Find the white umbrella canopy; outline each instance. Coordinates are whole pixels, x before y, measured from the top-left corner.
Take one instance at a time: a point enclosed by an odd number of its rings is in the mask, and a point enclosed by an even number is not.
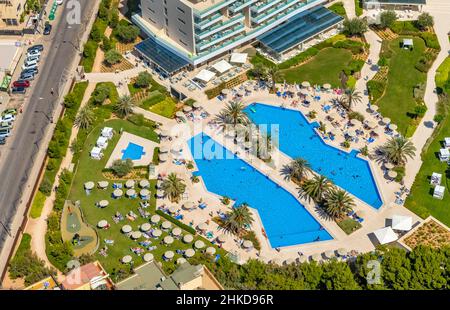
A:
[[[176,117],[181,118],[185,118],[185,116],[183,112],[181,111],[177,111],[175,114]]]
[[[169,147],[167,146],[161,146],[159,149],[159,153],[165,153],[169,152]]]
[[[380,243],[381,244],[386,244],[397,240],[398,238],[397,234],[393,231],[391,227],[385,227],[374,231],[374,234],[377,239]]]
[[[132,257],[129,255],[127,255],[123,257],[121,261],[126,264],[131,262],[132,261]]]
[[[220,92],[224,95],[229,95],[231,91],[229,90],[231,89],[224,89]]]
[[[98,207],[104,208],[108,206],[109,204],[110,203],[106,200],[102,200],[100,201],[99,201],[98,205],[100,206]]]
[[[123,233],[130,233],[132,231],[132,227],[129,225],[124,225],[121,230],[122,230]]]
[[[181,257],[177,259],[176,263],[179,265],[183,264],[184,263],[188,261],[184,258],[182,257]]]
[[[331,85],[328,83],[327,83],[323,85],[323,88],[327,90],[331,89]]]
[[[188,201],[183,204],[183,208],[187,210],[191,210],[195,208],[195,206],[194,202],[190,201]]]
[[[165,194],[164,190],[157,190],[157,193],[156,194],[158,198],[162,198],[166,195]]]
[[[392,170],[391,169],[388,173],[388,177],[392,179],[396,178],[397,176],[397,172]]]
[[[352,119],[350,120],[350,124],[351,124],[355,126],[361,125],[361,121],[360,121],[357,119]]]
[[[97,225],[99,228],[105,228],[108,224],[109,223],[105,220],[100,220]]]
[[[183,242],[186,243],[191,243],[193,240],[193,236],[189,234],[187,236],[186,234],[183,238]]]
[[[322,261],[321,260],[321,255],[318,253],[314,254],[311,256],[311,258],[312,260],[316,262]]]
[[[324,252],[324,256],[329,259],[333,258],[334,256],[335,258],[335,253],[331,250],[327,250],[329,251]]]
[[[217,241],[220,243],[224,243],[226,241],[227,237],[225,234],[222,234],[217,237]]]
[[[301,83],[301,86],[305,88],[310,87],[310,83],[307,81],[305,81]]]
[[[165,244],[169,245],[173,243],[174,242],[174,238],[170,236],[165,236],[163,240]]]
[[[187,249],[184,254],[187,258],[190,258],[194,256],[195,254],[195,250],[194,250],[190,248],[191,249]]]
[[[384,167],[387,169],[392,169],[396,166],[395,165],[389,162],[385,163],[384,162]]]
[[[142,237],[142,233],[139,231],[135,231],[131,233],[131,238],[134,239],[138,239]]]
[[[133,188],[135,185],[135,181],[133,180],[127,180],[125,184],[125,187],[128,188]]]
[[[391,119],[387,117],[384,117],[382,120],[383,123],[385,124],[389,124],[391,121]]]
[[[149,187],[150,184],[149,181],[144,179],[145,180],[141,180],[139,183],[139,185],[141,188],[145,188]]]
[[[162,228],[165,229],[170,229],[172,225],[171,222],[167,221],[164,221],[161,225]]]
[[[371,129],[376,127],[377,125],[377,123],[373,121],[367,121],[366,126],[367,124],[367,127],[371,128]]]
[[[348,250],[344,248],[340,248],[337,250],[337,254],[340,256],[344,256],[347,255],[348,251]]]
[[[392,218],[392,229],[397,230],[403,231],[407,231],[411,230],[412,226],[412,217],[409,216],[395,215]]]
[[[181,235],[182,231],[179,227],[177,227],[173,229],[171,233],[172,233],[172,235],[176,237]]]
[[[129,189],[126,191],[126,195],[129,197],[135,196],[136,195],[136,191],[133,189]]]
[[[159,160],[162,162],[166,162],[167,161],[169,156],[168,155],[167,153],[161,153],[157,156],[159,156]]]
[[[151,227],[150,223],[143,223],[140,228],[142,230],[140,231],[148,232],[151,228]]]
[[[357,212],[356,210],[356,214],[355,212],[356,216],[357,216],[361,218],[363,218],[365,216],[365,212],[362,210],[358,210]]]
[[[192,111],[192,107],[187,105],[186,104],[183,108],[183,111],[186,112],[191,112]]]
[[[194,109],[198,109],[202,107],[201,106],[200,102],[194,102],[192,106]]]
[[[388,125],[389,129],[395,131],[393,130],[397,130],[398,126],[394,124],[390,124]]]
[[[98,187],[102,189],[107,188],[109,184],[109,182],[105,181],[99,181],[98,183]]]
[[[95,186],[94,182],[90,181],[88,183],[87,181],[84,185],[85,189],[90,190],[92,190]]]
[[[203,222],[204,223],[200,223],[197,227],[199,230],[203,231],[207,230],[208,226],[207,224]]]
[[[118,197],[118,198],[123,196],[123,191],[119,189],[115,189],[113,193],[114,197]]]
[[[155,224],[159,222],[160,220],[160,216],[158,215],[153,215],[150,220],[151,222]]]
[[[158,229],[156,229],[152,232],[152,236],[157,238],[161,236],[162,235],[162,231]]]
[[[174,205],[169,207],[169,212],[172,213],[172,214],[177,212],[178,211],[178,207]]]
[[[150,191],[147,189],[145,188],[140,191],[140,196],[142,197],[146,197],[150,195]]]
[[[370,108],[370,110],[374,112],[378,111],[379,107],[376,105],[371,105]]]
[[[146,253],[143,257],[144,261],[147,262],[153,261],[154,257],[155,256],[151,253]]]
[[[156,185],[159,190],[162,186],[163,184],[163,181],[162,180],[158,180]]]
[[[174,252],[172,251],[167,251],[164,253],[164,257],[168,259],[172,259],[174,256]]]
[[[284,263],[286,265],[290,265],[295,263],[296,262],[294,258],[289,258],[285,260]]]
[[[299,263],[306,263],[308,261],[308,257],[305,255],[301,255],[303,256],[298,257],[298,259],[297,259]]]
[[[351,137],[355,137],[356,135],[356,131],[352,129],[347,131],[347,135]]]
[[[209,247],[206,249],[206,253],[210,255],[214,255],[216,253],[216,249],[213,247]]]
[[[162,137],[166,137],[170,136],[170,131],[167,129],[163,129],[160,134]]]
[[[204,247],[205,245],[203,241],[199,240],[197,240],[194,244],[194,246],[196,249],[200,249]]]
[[[243,243],[243,247],[248,249],[249,248],[253,247],[253,243],[249,240],[245,240]]]

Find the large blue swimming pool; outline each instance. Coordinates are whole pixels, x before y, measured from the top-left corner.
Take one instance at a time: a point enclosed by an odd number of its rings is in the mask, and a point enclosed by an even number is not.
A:
[[[374,208],[379,209],[383,203],[369,165],[367,161],[357,157],[358,152],[354,151],[347,153],[340,150],[325,143],[313,129],[319,125],[316,123],[309,123],[301,112],[258,103],[250,105],[246,108],[246,112],[251,120],[256,124],[267,124],[269,133],[271,129],[270,125],[279,125],[279,149],[291,158],[296,158],[301,157],[308,161],[314,171],[325,176],[330,179],[337,185],[354,195]]]
[[[198,168],[196,174],[202,177],[207,188],[211,192],[234,199],[237,205],[246,202],[250,207],[257,209],[272,247],[280,247],[332,239],[332,237],[304,207],[295,197],[226,149],[207,135],[199,134],[188,141],[192,153]]]

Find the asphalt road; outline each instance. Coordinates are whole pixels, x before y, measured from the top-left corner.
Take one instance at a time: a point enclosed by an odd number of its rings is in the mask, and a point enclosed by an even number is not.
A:
[[[23,115],[13,130],[13,134],[8,140],[8,149],[2,151],[0,170],[0,251],[8,234],[8,230],[21,200],[22,193],[30,176],[30,171],[34,164],[41,164],[34,161],[38,151],[42,146],[44,135],[52,120],[52,116],[58,104],[58,92],[63,90],[64,85],[68,78],[73,60],[80,53],[77,49],[89,20],[93,12],[96,1],[80,0],[81,6],[81,24],[69,24],[65,17],[69,10],[64,6],[63,10],[58,10],[57,14],[62,15],[58,22],[53,25],[52,35],[44,39],[46,52],[39,68],[39,77],[35,81],[28,98],[25,102]],[[53,87],[55,94],[50,94]]]

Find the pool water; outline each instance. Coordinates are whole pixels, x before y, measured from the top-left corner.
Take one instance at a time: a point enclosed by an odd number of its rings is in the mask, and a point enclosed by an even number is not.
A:
[[[198,169],[195,175],[201,176],[208,191],[215,193],[222,196],[227,196],[236,201],[236,206],[246,202],[250,207],[257,209],[270,243],[273,248],[333,239],[332,237],[292,194],[287,191],[232,153],[207,135],[201,133],[187,141],[194,156]]]
[[[340,187],[351,193],[377,210],[382,206],[383,202],[379,192],[368,162],[361,158],[357,157],[359,152],[354,150],[349,153],[340,150],[325,143],[313,128],[319,127],[318,123],[309,123],[301,112],[272,106],[259,103],[248,106],[245,111],[253,123],[258,124],[266,124],[270,134],[271,125],[278,125],[279,131],[279,149],[288,156],[292,158],[296,158],[300,157],[308,161],[314,171],[327,177]]]
[[[122,160],[130,159],[133,160],[140,160],[145,153],[144,152],[144,148],[141,146],[130,142],[125,150],[122,151]]]

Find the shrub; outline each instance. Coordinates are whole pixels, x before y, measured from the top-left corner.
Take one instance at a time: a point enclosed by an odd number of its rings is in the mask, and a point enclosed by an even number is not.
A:
[[[354,0],[355,4],[355,12],[356,16],[361,16],[363,13],[362,0]]]
[[[380,26],[384,28],[391,27],[397,19],[397,15],[396,15],[395,11],[391,10],[386,10],[388,11],[383,11],[380,15]]]
[[[364,117],[361,113],[354,111],[353,111],[348,114],[349,119],[356,119],[362,122],[366,119]]]
[[[120,42],[126,43],[130,43],[135,41],[141,31],[136,26],[130,25],[124,25],[120,23],[119,23],[116,28],[116,35]]]
[[[420,36],[425,42],[425,44],[427,47],[435,49],[440,50],[440,45],[436,34],[429,32],[424,32],[420,34]]]
[[[423,30],[427,28],[428,27],[432,27],[434,24],[434,18],[428,13],[424,12],[418,16],[418,18],[415,24],[416,24],[419,29]]]
[[[39,189],[39,191],[43,193],[44,195],[49,196],[52,190],[52,183],[49,179],[44,177],[44,178],[41,183]]]
[[[90,35],[90,37],[94,42],[99,43],[102,39],[104,35],[101,29],[100,28],[99,24],[96,21],[93,26]]]
[[[145,118],[143,114],[132,114],[127,118],[128,120],[129,121],[137,126],[143,126],[145,121]]]
[[[381,56],[378,61],[378,66],[383,67],[388,65],[388,60],[385,56]]]
[[[112,47],[114,47],[112,42],[108,37],[104,36],[102,43],[102,49],[107,52],[108,51],[112,49],[114,48]]]
[[[123,177],[127,175],[132,170],[133,166],[133,164],[131,160],[130,159],[124,160],[122,160],[118,159],[120,160],[115,160],[112,164],[111,169],[115,175],[119,177]]]
[[[152,80],[152,78],[150,74],[146,71],[142,71],[144,72],[140,72],[135,82],[135,85],[138,87],[143,88],[147,88],[150,84]]]
[[[117,26],[119,22],[119,16],[117,12],[117,11],[114,10],[111,14],[111,16],[109,22],[109,26],[113,29],[115,29]]]
[[[346,11],[342,2],[338,2],[328,7],[328,9],[337,14],[344,17],[346,16]]]
[[[110,88],[105,84],[98,84],[93,94],[93,100],[95,104],[102,104],[110,95]]]
[[[344,70],[344,73],[348,76],[352,75],[357,72],[360,72],[365,63],[363,60],[352,60]]]
[[[445,115],[440,114],[436,114],[434,117],[434,121],[439,124],[445,119]]]
[[[111,65],[113,65],[121,62],[122,56],[117,50],[113,49],[109,50],[105,53],[105,60],[106,64]]]
[[[421,30],[416,27],[416,26],[414,22],[410,21],[395,21],[390,27],[390,28],[394,33],[402,35],[411,35],[416,34]]]
[[[419,104],[421,105],[417,105],[414,109],[414,114],[421,118],[424,116],[427,110],[427,107],[423,104]]]
[[[345,33],[352,36],[356,35],[359,36],[363,35],[367,30],[367,22],[364,20],[356,17],[351,19],[346,19],[343,24],[344,33]]]
[[[312,47],[303,52],[284,62],[279,65],[280,70],[289,68],[299,64],[318,54],[320,50],[316,47]]]
[[[371,103],[376,103],[383,94],[386,86],[385,82],[378,81],[374,80],[371,80],[367,82],[367,87],[371,101],[373,102]]]

